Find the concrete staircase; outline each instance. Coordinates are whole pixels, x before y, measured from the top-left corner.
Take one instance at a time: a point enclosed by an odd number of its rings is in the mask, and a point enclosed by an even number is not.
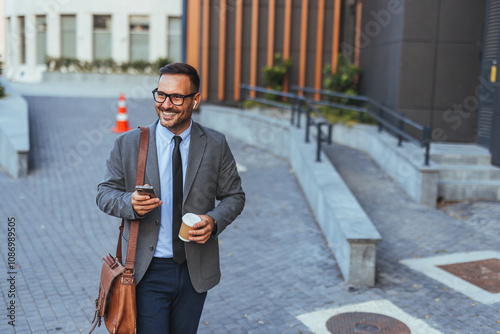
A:
[[[477,145],[471,144],[451,144],[433,143],[431,146],[431,159],[434,168],[439,169],[438,192],[438,196],[447,201],[477,200],[500,201],[500,168],[491,165],[491,155],[487,149]]]

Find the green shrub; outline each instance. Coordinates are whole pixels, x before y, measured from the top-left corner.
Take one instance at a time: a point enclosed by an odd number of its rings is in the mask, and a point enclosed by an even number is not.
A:
[[[121,73],[128,73],[130,68],[131,68],[130,63],[128,62],[124,62],[119,65],[119,70],[120,68]]]
[[[274,64],[271,66],[267,66],[263,68],[264,76],[264,81],[266,85],[270,86],[272,90],[282,91],[285,77],[292,63],[290,58],[283,60],[280,53],[276,53],[274,57]],[[280,99],[278,96],[270,94],[266,94],[266,98],[272,100],[276,100]]]
[[[151,64],[149,62],[142,60],[135,60],[137,61],[132,61],[130,64],[130,68],[139,73],[144,73],[147,71]]]
[[[338,57],[337,68],[335,73],[333,73],[331,65],[327,64],[324,69],[325,77],[323,84],[325,90],[335,91],[340,93],[353,94],[351,95],[357,94],[357,80],[360,73],[360,68],[351,63],[349,63],[343,55],[344,54],[339,54]]]
[[[118,63],[112,59],[97,59],[89,62],[71,58],[59,57],[61,58],[46,57],[47,70],[54,72],[66,72],[89,73],[129,73],[152,74],[157,74],[160,67],[172,62],[170,58],[160,58],[151,63],[146,61],[141,60],[129,62]]]
[[[321,113],[331,124],[340,123],[350,126],[360,123],[365,124],[376,124],[376,120],[370,115],[365,113],[361,114],[357,111],[329,107],[325,106],[322,106],[318,108]]]
[[[358,79],[360,72],[360,68],[347,61],[343,54],[338,54],[337,70],[333,74],[331,65],[327,64],[324,69],[325,78],[323,82],[323,86],[324,90],[341,93],[348,95],[356,96],[358,92]],[[342,123],[350,125],[357,123],[375,124],[375,120],[370,116],[366,114],[361,116],[359,112],[345,109],[328,107],[321,107],[320,110],[323,115],[332,123]],[[328,100],[335,103],[354,105],[359,106],[359,103],[344,97],[328,97]]]
[[[152,71],[158,73],[159,75],[159,70],[164,66],[173,62],[174,61],[169,58],[158,58],[156,61],[151,64],[152,70]]]

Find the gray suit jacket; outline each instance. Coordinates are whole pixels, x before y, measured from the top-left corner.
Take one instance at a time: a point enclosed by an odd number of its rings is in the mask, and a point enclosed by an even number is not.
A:
[[[218,228],[217,235],[209,239],[205,244],[185,243],[187,263],[193,287],[199,292],[204,292],[217,285],[220,280],[219,254],[217,237],[244,209],[245,195],[241,187],[241,180],[238,174],[235,161],[224,136],[220,133],[193,122],[190,143],[188,164],[184,183],[183,214],[189,212],[208,215],[215,219]],[[140,133],[139,129],[134,129],[117,137],[106,163],[104,180],[98,185],[97,204],[102,211],[110,215],[125,219],[125,228],[122,241],[122,257],[125,262],[130,225],[130,220],[140,219],[135,265],[135,279],[138,284],[145,273],[153,257],[160,227],[160,207],[156,208],[144,216],[138,216],[131,204],[131,196],[135,189],[135,181]],[[145,184],[153,185],[158,197],[161,198],[155,132],[156,122],[149,126],[150,133],[146,165]],[[220,201],[216,206],[216,200]]]

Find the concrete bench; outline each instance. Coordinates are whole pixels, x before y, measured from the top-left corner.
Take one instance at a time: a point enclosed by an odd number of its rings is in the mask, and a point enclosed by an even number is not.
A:
[[[373,286],[375,282],[376,266],[376,244],[382,238],[361,206],[329,160],[325,156],[321,162],[316,162],[315,142],[308,144],[303,141],[303,131],[292,128],[292,144],[290,160],[301,186],[321,228],[330,248],[334,254],[345,280],[350,284],[355,285]]]
[[[30,148],[29,137],[28,105],[25,99],[14,91],[12,89],[7,80],[0,77],[0,82],[6,89],[6,97],[0,99],[0,164],[7,172],[11,177],[16,178],[27,176],[28,172],[28,156]]]
[[[204,105],[201,109],[201,120],[202,124],[220,131],[230,136],[271,152],[289,161],[301,186],[309,204],[335,257],[346,282],[353,285],[373,286],[375,282],[376,264],[376,244],[382,238],[353,195],[329,160],[324,158],[322,162],[316,162],[315,142],[304,143],[304,129],[297,129],[284,120],[280,120],[233,108]]]

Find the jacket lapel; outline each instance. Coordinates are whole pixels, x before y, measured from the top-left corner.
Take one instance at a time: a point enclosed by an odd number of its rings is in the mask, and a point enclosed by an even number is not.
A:
[[[198,170],[204,154],[206,146],[206,139],[205,135],[203,131],[197,123],[193,122],[191,133],[188,164],[186,174],[186,179],[184,184],[183,201],[185,201],[191,189],[193,182]]]
[[[158,162],[157,150],[156,145],[156,126],[158,122],[157,120],[156,122],[149,126],[149,136],[148,151],[146,169],[145,183],[147,183],[153,186],[156,194],[161,199],[161,190],[159,173]]]

